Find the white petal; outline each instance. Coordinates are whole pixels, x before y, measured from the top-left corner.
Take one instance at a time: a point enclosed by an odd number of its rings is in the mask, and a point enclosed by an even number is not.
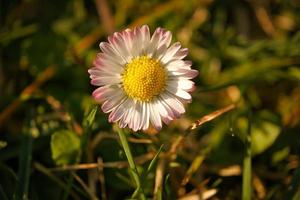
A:
[[[170,62],[165,65],[166,69],[169,71],[176,71],[182,69],[191,69],[192,63],[191,61],[175,60],[174,60]]]
[[[188,49],[186,48],[182,48],[184,49],[181,49],[178,51],[177,52],[173,57],[174,60],[180,60],[184,58],[188,55]]]
[[[130,62],[130,61],[132,57],[128,50],[127,49],[125,41],[124,41],[121,33],[115,33],[111,39],[110,43],[112,44],[114,48],[119,54],[127,63]]]
[[[127,109],[126,109],[124,114],[119,123],[121,128],[125,128],[128,124],[130,121],[131,113],[134,106],[134,103],[132,99],[130,98],[127,99],[128,101]]]
[[[136,104],[135,108],[136,110],[134,120],[134,124],[133,129],[135,132],[141,129],[142,124],[143,120],[142,115],[143,114],[142,111],[142,105],[140,101],[137,101]]]
[[[143,116],[142,128],[143,130],[147,130],[149,127],[150,113],[148,104],[145,102],[143,102],[143,114],[142,118]]]
[[[99,77],[107,76],[111,76],[120,77],[120,74],[122,74],[124,70],[122,69],[119,70],[121,71],[116,70],[116,68],[114,68],[108,69],[111,67],[105,67],[100,68],[98,67],[93,67],[88,70],[89,75],[90,73],[91,79]],[[106,69],[104,70],[103,68],[104,68]]]
[[[126,97],[122,91],[116,91],[116,93],[114,95],[107,97],[105,102],[103,103],[101,107],[103,112],[105,113],[109,113],[110,112],[114,109],[121,103],[126,99]]]
[[[162,102],[158,99],[157,99],[154,104],[155,108],[159,113],[161,117],[164,122],[164,123],[168,124],[173,118],[174,120],[174,117],[173,112],[169,109],[166,108]]]
[[[162,94],[161,95],[161,96],[166,104],[171,108],[173,112],[176,116],[177,117],[178,117],[185,112],[185,109],[182,103],[173,95],[166,92]]]
[[[137,56],[141,56],[139,55],[143,54],[143,46],[142,42],[143,40],[141,31],[139,27],[136,27],[133,31],[133,40],[134,38],[133,43],[132,50],[134,50],[136,55]]]
[[[95,60],[94,58],[94,63],[93,63],[95,67],[99,67],[103,66],[101,65],[102,63],[98,61],[104,60],[108,60],[111,64],[112,62],[114,67],[116,65],[122,68],[123,66],[121,61],[120,63],[120,59],[122,59],[118,56],[116,56],[114,55],[101,52],[99,53],[97,53]],[[96,66],[99,65],[101,66]]]
[[[190,80],[186,79],[179,79],[173,78],[175,79],[169,79],[167,82],[167,86],[173,87],[177,87],[182,89],[186,91],[193,91],[194,87],[194,82]]]
[[[176,87],[172,86],[169,86],[165,89],[171,93],[177,96],[178,97],[182,98],[182,99],[190,101],[192,97],[191,96],[189,93],[175,86]]]
[[[133,59],[131,58],[136,57],[136,55],[133,51],[135,50],[131,47],[133,47],[133,32],[129,29],[127,29],[120,34],[122,34],[122,38],[128,53],[130,59]]]
[[[126,110],[127,110],[129,105],[131,105],[131,102],[129,98],[126,99],[126,100],[121,103],[120,104],[117,108],[112,111],[109,116],[109,122],[115,122],[120,120],[123,115],[124,115]]]
[[[162,35],[159,46],[164,45],[166,45],[166,47],[169,47],[170,44],[172,39],[172,35],[170,31],[166,31],[164,29]]]
[[[170,120],[178,118],[180,115],[178,112],[173,112],[173,110],[165,101],[161,95],[159,98],[159,101],[164,107],[168,113],[168,115],[170,119]]]
[[[118,62],[122,65],[123,65],[127,62],[126,61],[114,47],[112,44],[105,42],[101,42],[100,45],[99,45],[103,53],[104,52],[106,54],[111,55],[109,56],[114,57],[119,60]],[[109,39],[107,40],[112,40],[112,36],[107,38]]]
[[[131,115],[130,116],[130,120],[128,124],[128,127],[133,130],[134,130],[136,123],[138,123],[140,122],[136,120],[138,120],[137,118],[138,112],[136,108],[136,103],[138,102],[134,101],[134,103],[132,107]]]
[[[149,27],[147,25],[143,25],[140,29],[142,37],[143,54],[145,54],[146,50],[147,46],[148,47],[150,40],[150,34]]]
[[[106,100],[108,96],[109,97],[115,95],[115,94],[120,94],[120,92],[118,93],[118,91],[119,89],[115,87],[112,87],[109,85],[101,87],[100,87],[95,90],[94,90],[92,94],[95,99],[95,100],[100,101]]]
[[[158,58],[162,55],[164,55],[164,54],[170,43],[172,38],[172,35],[170,31],[167,31],[161,28],[157,28],[153,34],[149,43],[148,47],[146,47],[146,54],[151,57]]]
[[[169,47],[163,57],[162,56],[161,61],[164,65],[165,64],[172,60],[174,56],[178,51],[181,47],[181,44],[178,42],[174,43],[170,48]]]
[[[199,71],[195,70],[180,69],[176,71],[169,71],[167,72],[169,77],[169,80],[173,80],[174,78],[179,79],[177,78],[186,79],[191,79],[195,78],[198,74],[198,72]]]
[[[91,84],[97,86],[111,85],[121,83],[121,79],[120,75],[116,75],[114,76],[108,76],[102,77],[98,76],[97,78],[93,77],[92,77],[93,79],[91,80]]]
[[[155,129],[159,131],[162,127],[162,123],[161,118],[157,110],[156,110],[154,105],[150,103],[147,105],[149,105],[150,111],[150,119],[151,123]]]

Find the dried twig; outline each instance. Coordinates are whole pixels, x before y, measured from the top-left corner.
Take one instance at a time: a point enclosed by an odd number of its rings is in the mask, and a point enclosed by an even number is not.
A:
[[[92,192],[91,191],[89,188],[84,182],[76,173],[72,172],[71,173],[72,175],[79,184],[80,184],[90,197],[91,200],[98,200],[97,196]]]
[[[102,200],[106,200],[107,198],[106,194],[105,179],[103,172],[103,162],[102,158],[99,157],[97,160],[98,164],[98,174],[100,175],[98,175],[101,188],[101,198]]]
[[[253,180],[253,187],[254,189],[257,193],[258,198],[261,199],[265,199],[266,195],[266,189],[263,183],[259,177],[255,174],[254,173]]]
[[[112,16],[111,11],[108,4],[106,0],[95,0],[96,7],[99,17],[99,18],[102,23],[106,33],[109,34],[113,33],[114,31],[114,18]]]
[[[190,133],[197,128],[203,124],[212,120],[218,117],[223,114],[232,110],[235,108],[235,104],[231,104],[231,105],[225,107],[221,109],[215,111],[207,115],[196,121],[186,130],[185,134],[178,137],[172,145],[168,153],[166,154],[172,157],[175,153],[176,154],[178,148],[186,137]]]
[[[19,107],[22,103],[25,100],[31,95],[39,88],[48,80],[52,78],[55,74],[56,71],[54,66],[50,65],[52,66],[47,67],[42,73],[38,75],[36,79],[22,91],[18,98],[16,99],[3,110],[0,114],[0,127],[5,124],[5,123],[11,116]]]
[[[276,32],[275,28],[274,27],[273,23],[267,12],[266,8],[262,5],[260,5],[256,3],[255,2],[253,6],[254,8],[255,14],[259,24],[262,29],[267,35],[272,37],[275,36]]]
[[[56,183],[61,187],[66,190],[68,189],[68,186],[62,181],[54,174],[47,168],[45,167],[41,164],[37,162],[34,162],[33,165],[34,168],[45,175]],[[79,196],[77,196],[74,192],[70,191],[70,194],[74,200],[78,200],[80,199]]]
[[[159,161],[157,165],[155,176],[155,180],[154,191],[154,196],[153,194],[154,200],[158,199],[157,198],[157,195],[158,191],[162,191],[162,187],[163,179],[165,168],[165,159],[161,158],[160,160],[159,158]]]
[[[109,132],[101,132],[97,134],[96,135],[93,139],[91,144],[91,148],[95,148],[98,144],[102,142],[102,140],[107,139],[112,139],[119,140],[119,137],[117,135],[108,133]],[[131,137],[130,138],[129,136],[128,141],[132,143],[150,144],[152,143],[152,140],[148,139],[139,139]]]
[[[56,171],[63,171],[76,170],[80,170],[93,169],[101,167],[106,168],[124,168],[128,167],[128,162],[126,161],[119,161],[117,162],[107,162],[100,164],[102,163],[88,163],[73,165],[68,165],[60,167],[58,167],[50,169],[49,170],[53,172]],[[135,158],[135,163],[138,164],[142,164],[152,159],[156,155],[152,152],[148,152],[150,153],[144,154]]]

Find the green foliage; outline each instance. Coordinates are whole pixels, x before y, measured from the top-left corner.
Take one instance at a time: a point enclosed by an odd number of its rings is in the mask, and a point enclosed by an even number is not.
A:
[[[63,1],[59,0],[45,1],[24,0],[20,1],[0,1],[0,199],[26,198],[31,199],[96,199],[119,200],[129,198],[135,191],[138,196],[142,189],[148,199],[181,199],[210,195],[212,190],[217,192],[210,199],[242,199],[242,176],[245,189],[252,183],[252,199],[299,199],[300,121],[300,5],[298,0],[278,0],[250,1],[228,0],[224,1],[198,0],[173,0],[159,1],[117,0],[113,1],[103,0],[87,1],[83,0]],[[99,49],[99,43],[106,40],[110,33],[143,24],[148,24],[152,33],[158,26],[172,31],[173,42],[178,41],[189,50],[188,60],[194,61],[192,68],[199,70],[200,75],[195,78],[196,89],[192,94],[193,102],[186,106],[186,113],[179,119],[165,125],[159,134],[152,130],[135,133],[125,130],[136,169],[129,169],[127,158],[122,148],[114,125],[108,122],[108,115],[104,113],[90,95],[95,88],[90,85],[88,71]],[[212,112],[232,103],[236,105],[235,109],[201,126],[188,135],[176,149],[176,154],[170,156],[170,148],[193,122]],[[140,179],[141,187],[136,190],[137,175]],[[253,113],[249,124],[249,109]]]
[[[80,139],[75,133],[68,130],[60,130],[52,134],[51,139],[51,146],[52,158],[56,164],[57,165],[62,165],[78,163],[80,159],[81,153],[81,144]]]

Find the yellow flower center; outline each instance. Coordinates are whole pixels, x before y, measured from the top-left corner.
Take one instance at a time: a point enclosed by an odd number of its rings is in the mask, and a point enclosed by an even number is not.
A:
[[[142,56],[133,59],[132,61],[126,64],[124,73],[122,77],[123,83],[123,87],[126,94],[132,98],[142,101],[150,101],[154,97],[162,92],[164,89],[166,81],[166,74],[164,69],[160,62],[154,59],[150,58],[146,56]]]

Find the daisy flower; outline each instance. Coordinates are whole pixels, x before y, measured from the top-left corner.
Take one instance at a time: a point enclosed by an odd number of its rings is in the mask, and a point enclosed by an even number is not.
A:
[[[100,48],[102,52],[97,55],[93,63],[94,67],[88,70],[91,80],[91,84],[99,87],[93,91],[93,96],[96,101],[103,103],[101,107],[104,113],[109,113],[109,122],[117,122],[121,128],[129,127],[134,131],[142,130],[147,130],[151,124],[156,130],[162,129],[162,121],[167,124],[172,120],[177,118],[185,112],[184,104],[191,102],[191,95],[189,94],[194,88],[194,82],[190,80],[198,75],[198,71],[191,69],[192,62],[187,60],[182,60],[188,55],[188,48],[181,48],[179,41],[170,46],[172,36],[171,32],[161,28],[157,28],[151,37],[149,27],[146,25],[132,29],[127,29],[121,32],[117,32],[108,37],[108,42],[100,42]]]

